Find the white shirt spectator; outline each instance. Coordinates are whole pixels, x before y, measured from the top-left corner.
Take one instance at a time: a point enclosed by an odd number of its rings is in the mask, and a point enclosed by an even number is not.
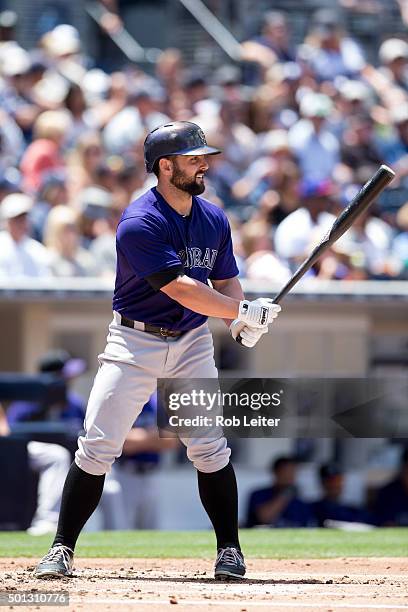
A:
[[[12,117],[1,111],[0,114],[0,170],[3,171],[10,166],[17,166],[18,161],[24,150],[24,139],[22,131]]]
[[[351,76],[357,74],[361,71],[365,64],[364,56],[360,47],[355,41],[349,38],[344,38],[340,44],[340,48],[338,52],[328,50],[321,48],[314,51],[311,55],[310,62],[314,70],[322,80],[332,80],[338,76]]]
[[[104,142],[108,151],[113,154],[120,154],[132,148],[142,138],[144,134],[168,122],[170,117],[159,112],[152,112],[143,120],[137,108],[129,106],[125,108],[114,116],[109,122],[104,130]]]
[[[37,277],[41,277],[50,276],[49,259],[49,255],[47,249],[40,243],[27,236],[23,238],[19,241],[15,242],[6,230],[0,233],[0,278]]]
[[[291,273],[287,265],[281,262],[273,252],[269,251],[258,251],[249,256],[246,262],[246,278],[253,280],[259,280],[283,283],[290,279]]]
[[[53,275],[59,277],[95,277],[100,276],[100,267],[98,263],[90,253],[86,249],[79,248],[73,258],[65,257],[59,253],[51,251],[50,261],[50,265]]]
[[[116,263],[117,259],[116,252],[116,241],[115,234],[111,233],[106,233],[99,236],[93,240],[90,246],[90,252],[98,263],[103,274],[115,276],[116,271]]]
[[[286,259],[300,257],[307,254],[312,237],[316,237],[316,233],[321,233],[321,238],[325,234],[332,225],[335,219],[334,215],[324,212],[319,214],[317,223],[313,221],[308,208],[300,208],[289,215],[279,224],[276,230],[274,238],[275,244],[275,249],[279,257]]]

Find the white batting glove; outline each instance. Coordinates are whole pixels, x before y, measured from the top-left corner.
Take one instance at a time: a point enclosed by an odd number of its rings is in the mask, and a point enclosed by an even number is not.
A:
[[[268,298],[259,298],[253,301],[244,300],[240,302],[239,307],[238,315],[237,319],[247,324],[252,327],[259,327],[257,328],[267,327],[278,315],[282,308],[278,304],[274,304],[272,300]]]
[[[235,319],[231,324],[229,328],[232,336],[235,341],[239,336],[241,340],[240,343],[245,346],[249,348],[253,348],[259,340],[264,334],[268,333],[268,326],[262,327],[252,327],[246,324],[238,319]]]

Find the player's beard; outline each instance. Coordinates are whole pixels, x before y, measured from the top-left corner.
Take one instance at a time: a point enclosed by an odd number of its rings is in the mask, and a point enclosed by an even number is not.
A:
[[[178,165],[177,160],[173,159],[173,173],[170,179],[170,183],[171,183],[177,188],[188,193],[193,196],[202,194],[205,190],[204,180],[200,181],[197,180],[196,177],[192,177],[187,178],[185,173],[182,171]]]

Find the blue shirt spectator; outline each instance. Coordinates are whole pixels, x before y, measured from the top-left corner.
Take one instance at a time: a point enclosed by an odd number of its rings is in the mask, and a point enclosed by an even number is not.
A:
[[[395,479],[378,491],[377,498],[374,508],[376,523],[380,526],[408,526],[408,446],[403,453],[400,472]]]
[[[19,422],[42,421],[63,421],[68,423],[77,430],[82,429],[85,412],[85,404],[81,397],[72,391],[67,387],[65,402],[52,405],[46,405],[41,402],[17,401],[12,403],[9,407],[7,413],[8,421],[10,425]],[[58,377],[62,377],[69,386],[69,381],[83,373],[86,368],[85,362],[81,359],[73,359],[65,350],[51,350],[42,357],[38,364],[38,369],[40,373],[51,373]]]
[[[322,498],[311,505],[319,527],[325,526],[325,520],[332,520],[350,522],[355,522],[372,523],[373,519],[369,512],[362,508],[354,507],[346,504],[341,501],[341,497],[343,492],[344,476],[342,472],[338,466],[334,464],[327,464],[320,467],[320,477],[321,483],[324,493]]]
[[[247,516],[246,527],[253,527],[259,525],[268,525],[272,527],[302,527],[313,526],[313,515],[309,504],[305,503],[298,497],[295,485],[296,470],[297,464],[296,459],[292,457],[279,457],[272,465],[272,471],[276,480],[272,486],[254,491],[250,496]]]
[[[8,421],[10,425],[19,422],[29,422],[43,420],[49,421],[58,420],[78,423],[78,428],[81,428],[84,418],[84,402],[78,395],[68,390],[66,400],[62,406],[45,406],[40,402],[18,401],[12,403],[7,412]]]

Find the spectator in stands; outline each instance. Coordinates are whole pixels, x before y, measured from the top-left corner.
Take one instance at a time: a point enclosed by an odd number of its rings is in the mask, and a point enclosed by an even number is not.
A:
[[[323,492],[323,496],[317,501],[312,504],[312,509],[314,513],[319,527],[329,526],[325,522],[328,520],[351,522],[372,523],[372,517],[365,509],[351,506],[342,502],[342,497],[344,486],[344,475],[341,469],[335,464],[326,464],[321,466],[319,472],[321,485]]]
[[[346,122],[346,127],[342,137],[341,150],[341,162],[348,166],[350,172],[356,172],[362,168],[366,169],[367,175],[372,176],[383,160],[375,139],[373,120],[368,113],[357,115],[349,116]]]
[[[77,29],[71,25],[62,23],[56,26],[50,31],[46,32],[41,39],[41,46],[46,55],[47,61],[55,71],[69,82],[80,83],[84,77],[86,72],[87,59],[81,51],[81,43],[79,33]]]
[[[373,99],[374,93],[369,85],[360,80],[348,79],[338,79],[335,85],[338,93],[337,97],[337,108],[334,110],[340,111],[343,120],[347,120],[348,117],[359,116],[367,118],[367,114],[372,119],[370,112],[373,105]],[[339,131],[337,135],[343,135]]]
[[[19,193],[13,193],[4,198],[0,206],[0,217],[5,223],[5,230],[0,233],[0,277],[16,279],[23,277],[44,277],[51,275],[49,256],[46,248],[40,243],[29,237],[29,231],[28,214],[32,208],[33,202],[31,198],[25,194]]]
[[[110,213],[111,209],[115,206],[113,197],[111,193],[105,189],[95,186],[91,186],[80,192],[78,197],[80,214],[79,226],[82,246],[88,250],[94,239],[111,231],[109,221]]]
[[[255,156],[257,143],[256,137],[254,133],[246,124],[245,118],[246,112],[246,106],[245,101],[238,97],[236,99],[230,100],[226,98],[221,101],[218,119],[213,129],[214,134],[222,143],[223,158],[235,167],[238,172],[246,169]]]
[[[118,181],[117,174],[119,166],[121,162],[114,157],[112,158],[108,158],[104,160],[96,167],[94,175],[95,177],[93,185],[101,188],[111,193],[116,192],[118,185]]]
[[[10,166],[4,173],[0,173],[0,207],[2,202],[6,196],[20,191],[20,176],[18,170]],[[0,214],[0,222],[1,220],[1,212]],[[1,222],[0,225],[1,228]]]
[[[253,38],[242,43],[241,48],[241,59],[248,62],[253,62],[261,66],[265,72],[276,62],[291,62],[295,61],[296,53],[290,41],[290,35],[287,18],[284,13],[276,11],[270,11],[265,14],[262,22],[260,35]],[[253,70],[249,81],[254,82],[256,78],[254,72]]]
[[[324,94],[312,92],[306,92],[301,99],[300,104],[301,119],[289,129],[289,143],[299,162],[305,180],[326,180],[332,178],[340,158],[339,151],[340,147],[337,139],[329,128],[327,122],[333,107],[330,98]]]
[[[66,184],[66,178],[64,172],[52,172],[52,173],[44,175],[34,205],[29,214],[29,218],[32,236],[38,241],[43,242],[45,224],[50,210],[56,206],[66,204],[68,199]]]
[[[391,244],[394,232],[393,228],[386,222],[382,219],[374,215],[372,211],[367,211],[358,218],[348,232],[333,246],[333,250],[337,253],[342,253],[349,256],[349,260],[348,265],[350,269],[350,274],[345,277],[349,279],[356,278],[353,273],[353,268],[359,267],[363,269],[365,274],[362,278],[374,278],[381,279],[396,276],[399,272],[399,267],[395,267],[391,259]],[[344,203],[351,201],[347,198],[344,198]],[[357,190],[356,186],[354,186],[355,194]]]
[[[8,168],[17,166],[20,158],[24,150],[25,143],[22,131],[15,121],[12,116],[0,109],[0,171],[5,172]]]
[[[240,181],[241,174],[237,167],[226,159],[222,151],[221,154],[214,156],[209,156],[208,160],[209,168],[207,175],[218,196],[227,210],[234,210],[234,214],[240,214],[241,201],[233,195],[233,186]],[[217,135],[212,135],[211,140],[216,146],[222,148],[222,138],[217,138]]]
[[[37,507],[27,532],[31,535],[43,535],[55,532],[57,525],[62,492],[64,481],[71,463],[71,456],[68,450],[62,446],[56,444],[33,441],[28,441],[27,446],[28,463],[31,470],[39,475],[37,494]],[[11,421],[0,404],[0,436],[10,436],[10,425]],[[2,491],[2,496],[7,496],[7,491]]]
[[[168,92],[168,94],[172,93],[180,89],[182,84],[183,59],[181,51],[176,48],[168,48],[161,53],[156,64],[156,75],[160,84],[164,91]]]
[[[98,167],[104,158],[104,150],[100,133],[88,131],[78,138],[76,147],[72,150],[67,167],[67,182],[69,201],[76,202],[79,194],[82,190],[94,184],[95,182],[95,173]]]
[[[139,88],[129,92],[126,107],[114,116],[105,127],[104,132],[104,141],[106,148],[109,153],[122,155],[130,152],[139,141],[144,134],[159,126],[169,121],[169,117],[157,109],[158,103],[153,94],[145,89]]]
[[[128,80],[124,73],[120,72],[115,72],[109,75],[99,68],[88,70],[81,83],[82,88],[88,109],[86,113],[95,128],[102,129],[110,120],[115,114],[122,110],[126,103],[127,97],[127,84]]]
[[[396,106],[391,110],[391,116],[395,130],[393,136],[387,140],[382,140],[381,144],[383,148],[382,151],[386,162],[390,164],[396,172],[402,183],[406,187],[408,187],[408,104],[406,101],[404,104]]]
[[[96,276],[100,275],[100,268],[98,263],[94,258],[89,251],[80,246],[80,236],[78,226],[78,214],[70,207],[63,205],[58,205],[52,209],[48,215],[45,227],[44,236],[44,242],[50,253],[50,265],[53,275],[60,277],[73,277]]]
[[[112,204],[108,209],[107,214],[107,226],[106,230],[99,234],[90,244],[89,251],[98,264],[98,269],[100,274],[109,278],[114,279],[116,271],[116,229],[123,211],[121,208]],[[130,198],[128,202],[132,200]]]
[[[273,484],[266,488],[254,491],[251,495],[249,501],[246,526],[251,527],[259,525],[266,525],[272,527],[305,527],[313,525],[313,516],[309,505],[302,501],[298,496],[295,484],[297,463],[295,458],[287,456],[281,456],[272,463],[271,470],[274,476]]]
[[[398,233],[394,238],[392,245],[392,255],[396,258],[397,262],[401,262],[401,279],[408,280],[408,202],[399,209],[397,214],[396,221]]]
[[[143,187],[146,177],[143,165],[137,162],[133,156],[125,157],[124,155],[121,159],[117,169],[117,187],[115,191],[118,200],[126,206],[134,199],[134,194]]]
[[[7,42],[14,41],[16,37],[16,28],[18,21],[18,14],[11,10],[5,10],[0,12],[0,45]]]
[[[320,81],[332,81],[339,76],[353,77],[358,76],[365,64],[363,53],[357,42],[347,35],[341,22],[341,16],[337,11],[330,9],[321,9],[314,15],[312,29],[299,53],[302,60],[310,66]]]
[[[380,526],[385,526],[398,527],[408,526],[408,447],[402,452],[400,469],[395,479],[378,491],[374,511],[376,523]]]
[[[31,193],[35,193],[39,188],[45,174],[54,171],[59,171],[64,169],[65,163],[62,153],[62,147],[65,136],[71,126],[71,120],[69,114],[65,111],[60,110],[56,111],[46,111],[40,114],[36,120],[34,126],[34,136],[35,140],[29,145],[24,154],[21,161],[21,167],[24,183],[24,188]]]
[[[260,154],[249,167],[244,176],[233,185],[232,193],[237,200],[242,200],[253,208],[269,209],[268,222],[272,224],[276,224],[288,215],[287,214],[297,207],[298,201],[297,185],[299,176],[299,172],[290,149],[286,130],[272,130],[260,137],[259,150]],[[279,200],[274,202],[277,193]]]
[[[407,73],[408,63],[408,43],[404,40],[397,38],[391,38],[384,41],[380,47],[379,52],[379,59],[383,67],[382,72],[391,83],[395,87],[402,89],[406,93],[408,93],[408,77]]]
[[[77,434],[82,428],[85,411],[85,406],[81,397],[70,389],[71,383],[87,369],[84,360],[72,357],[67,351],[60,349],[53,349],[42,355],[37,364],[37,369],[39,374],[49,374],[65,382],[67,386],[65,399],[63,403],[57,402],[50,405],[42,402],[16,401],[9,406],[7,416],[10,424],[18,422],[59,421],[65,422],[73,434]]]
[[[335,190],[334,185],[328,181],[320,181],[304,180],[300,187],[300,195],[303,205],[286,217],[278,226],[275,233],[275,246],[277,254],[283,261],[288,261],[291,265],[295,265],[307,254],[311,242],[312,236],[316,239],[317,232],[322,237],[331,226],[335,218],[331,212]]]
[[[88,107],[83,90],[77,83],[71,83],[63,101],[63,105],[71,115],[72,123],[65,140],[68,146],[71,148],[76,145],[78,138],[87,132],[97,129],[97,122],[91,112],[88,112]]]
[[[264,221],[260,220],[256,220],[245,223],[241,230],[241,235],[242,245],[245,256],[245,275],[248,279],[285,283],[291,275],[288,266],[281,262],[277,256],[273,251],[270,226]]]
[[[191,116],[198,113],[198,104],[211,98],[209,88],[209,80],[207,75],[202,68],[194,67],[190,67],[184,72],[182,84],[182,91],[185,97],[185,110],[188,110]]]
[[[271,50],[275,55],[279,62],[291,62],[295,60],[295,52],[291,45],[289,28],[287,19],[284,13],[276,11],[269,11],[264,15],[263,20],[261,35],[253,40],[263,46]]]
[[[33,93],[30,88],[30,78],[29,73],[31,66],[31,62],[30,55],[16,43],[12,41],[2,44],[0,51],[0,74],[4,79],[0,85],[0,106],[2,110],[9,114],[19,127],[24,135],[26,142],[29,142],[31,138],[33,125],[41,110],[33,99]]]
[[[265,116],[263,120],[265,127],[262,127],[262,121],[255,117],[253,119],[261,132],[276,127],[281,127],[287,129],[293,125],[299,118],[299,98],[298,91],[301,84],[304,73],[300,65],[294,62],[288,62],[284,64],[275,64],[266,73],[265,83],[259,87],[254,93],[253,98],[257,113],[260,112]]]

